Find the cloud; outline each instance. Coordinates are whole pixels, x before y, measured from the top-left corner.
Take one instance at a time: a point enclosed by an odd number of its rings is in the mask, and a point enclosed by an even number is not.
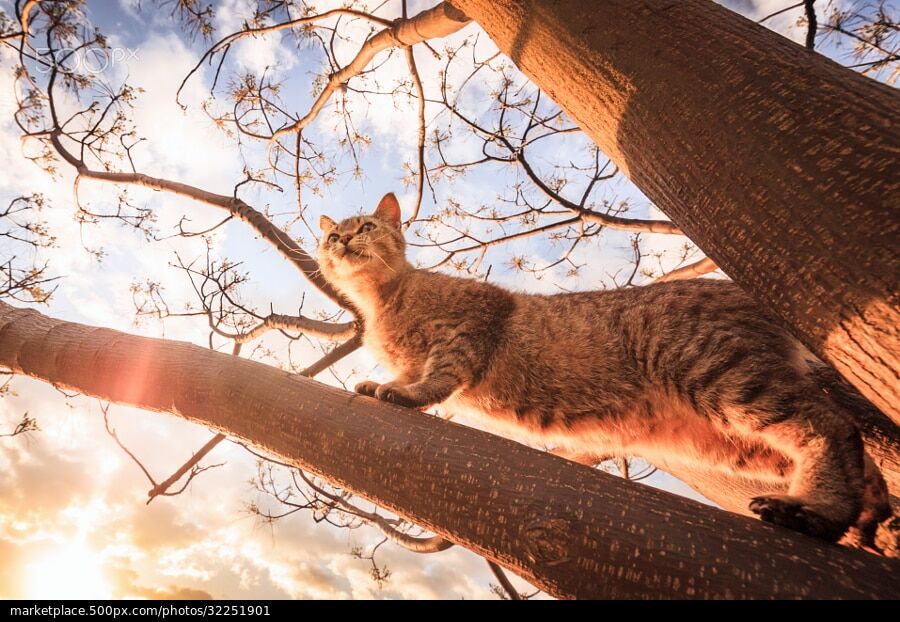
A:
[[[122,591],[121,598],[142,598],[158,600],[212,600],[213,596],[208,591],[186,587],[170,586],[153,588],[149,588],[137,585],[132,585],[131,587]]]
[[[288,46],[282,43],[283,32],[275,32],[270,34],[246,38],[235,43],[230,55],[240,70],[259,75],[268,70],[273,70],[282,75],[290,71],[297,63],[297,57]],[[244,19],[253,13],[256,4],[243,0],[224,0],[216,3],[214,24],[218,38],[244,29]]]

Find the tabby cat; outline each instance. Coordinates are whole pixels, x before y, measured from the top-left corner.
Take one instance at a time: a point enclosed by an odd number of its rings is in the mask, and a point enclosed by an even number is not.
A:
[[[771,483],[772,493],[744,501],[764,520],[835,542],[854,524],[860,538],[869,542],[878,522],[891,514],[883,478],[865,454],[860,434],[848,414],[821,389],[815,378],[824,365],[787,332],[781,323],[731,282],[720,280],[677,281],[633,288],[542,296],[514,293],[488,283],[416,269],[406,261],[399,205],[393,194],[387,194],[372,215],[352,217],[337,223],[323,215],[319,257],[323,276],[356,306],[364,321],[364,344],[395,377],[384,385],[367,380],[356,387],[357,392],[416,409],[443,403],[448,412],[477,419],[480,426],[534,445],[555,447],[557,452],[593,456],[638,456],[672,473],[698,467],[727,476]]]

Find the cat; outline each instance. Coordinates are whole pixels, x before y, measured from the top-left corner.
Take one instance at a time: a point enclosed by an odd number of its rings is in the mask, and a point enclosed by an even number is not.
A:
[[[441,403],[449,413],[474,419],[479,426],[521,441],[575,455],[638,456],[666,471],[697,465],[729,476],[746,477],[780,486],[784,494],[767,494],[745,501],[762,520],[835,542],[852,526],[869,546],[877,523],[891,515],[885,481],[864,451],[860,434],[851,419],[816,383],[812,373],[823,364],[785,330],[781,323],[729,280],[696,279],[605,291],[543,295],[517,294],[488,283],[414,268],[406,259],[399,204],[392,193],[382,199],[373,213],[336,222],[322,215],[318,257],[323,277],[354,304],[363,321],[365,347],[396,377],[384,384],[366,380],[355,387],[358,393],[419,410]]]

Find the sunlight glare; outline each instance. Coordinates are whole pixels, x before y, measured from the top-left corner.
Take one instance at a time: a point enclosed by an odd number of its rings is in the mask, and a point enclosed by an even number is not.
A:
[[[80,542],[51,553],[28,565],[25,574],[25,598],[38,599],[111,599],[111,589],[102,571],[102,566],[97,554]]]

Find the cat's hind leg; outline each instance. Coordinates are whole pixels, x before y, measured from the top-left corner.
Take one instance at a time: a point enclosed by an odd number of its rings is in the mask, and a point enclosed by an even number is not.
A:
[[[876,542],[876,533],[881,523],[893,515],[887,485],[882,474],[870,456],[865,454],[865,487],[862,510],[857,520],[844,537],[840,543],[878,552],[879,548]]]
[[[861,436],[855,425],[815,388],[803,386],[803,382],[767,395],[756,403],[748,404],[743,408],[744,422],[763,440],[790,457],[795,464],[787,494],[762,496],[752,500],[749,509],[760,516],[762,520],[780,525],[830,541],[837,541],[860,516],[865,488],[863,446]]]

